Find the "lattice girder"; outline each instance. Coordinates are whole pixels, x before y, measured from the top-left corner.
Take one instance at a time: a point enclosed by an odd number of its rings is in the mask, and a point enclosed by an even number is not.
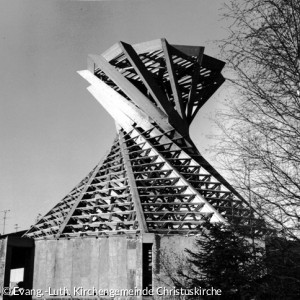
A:
[[[203,157],[196,148],[189,136],[189,127],[199,110],[224,81],[221,71],[225,63],[204,54],[204,47],[171,45],[165,39],[161,39],[132,46],[121,41],[101,55],[89,55],[87,70],[78,73],[90,83],[88,90],[116,121],[117,136],[109,153],[81,183],[43,218],[27,232],[26,236],[37,238],[88,235],[127,234],[143,232],[151,232],[165,234],[196,234],[200,232],[204,221],[238,224],[243,227],[261,231],[261,219],[249,205],[230,185]]]

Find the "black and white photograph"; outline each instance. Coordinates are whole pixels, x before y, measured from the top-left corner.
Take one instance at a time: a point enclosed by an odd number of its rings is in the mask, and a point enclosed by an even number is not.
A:
[[[2,0],[0,14],[0,300],[296,300],[300,299],[300,1],[294,0]]]

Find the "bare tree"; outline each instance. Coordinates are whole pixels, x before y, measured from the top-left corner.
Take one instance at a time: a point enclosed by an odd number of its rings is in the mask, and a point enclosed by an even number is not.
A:
[[[224,17],[231,20],[230,34],[229,38],[221,42],[222,51],[228,66],[226,76],[235,89],[227,103],[229,109],[222,113],[218,123],[223,132],[219,149],[221,160],[231,173],[232,180],[237,189],[247,197],[257,209],[285,234],[294,235],[299,228],[300,212],[300,86],[300,0],[232,0],[229,5],[225,8]]]

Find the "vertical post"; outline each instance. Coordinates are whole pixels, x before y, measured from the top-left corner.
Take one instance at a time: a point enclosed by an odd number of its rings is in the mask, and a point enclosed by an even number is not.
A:
[[[3,210],[5,211],[0,211],[4,213],[3,220],[3,234],[5,234],[5,230],[6,220],[7,219],[6,215],[9,211],[10,213],[10,210]]]

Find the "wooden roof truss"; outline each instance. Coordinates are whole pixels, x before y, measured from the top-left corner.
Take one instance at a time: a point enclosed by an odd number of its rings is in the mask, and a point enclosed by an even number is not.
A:
[[[90,55],[88,61],[88,70],[78,72],[90,83],[88,90],[111,115],[116,122],[117,136],[110,151],[85,178],[63,199],[24,235],[35,238],[51,238],[85,236],[96,236],[150,232],[162,234],[196,234],[201,232],[202,225],[205,221],[240,224],[238,225],[263,234],[263,220],[214,168],[203,158],[189,137],[189,127],[199,110],[224,81],[221,71],[225,63],[204,54],[204,47],[171,45],[164,39],[133,45],[122,42],[116,44],[101,55]]]

